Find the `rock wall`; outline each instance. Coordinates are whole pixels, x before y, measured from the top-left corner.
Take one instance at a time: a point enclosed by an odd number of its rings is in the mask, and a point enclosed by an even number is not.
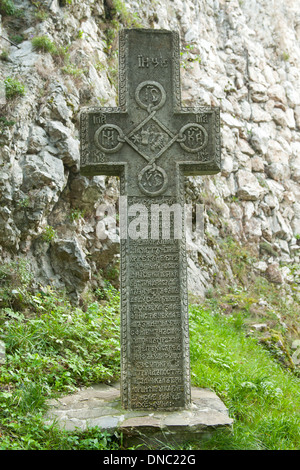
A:
[[[119,254],[118,240],[108,226],[106,239],[100,240],[96,233],[100,218],[98,205],[117,202],[118,180],[101,176],[86,178],[79,174],[79,112],[85,106],[115,106],[117,101],[117,29],[124,27],[146,27],[178,30],[181,36],[182,58],[181,68],[182,100],[184,106],[211,105],[221,107],[223,172],[215,176],[186,178],[186,202],[204,203],[204,238],[195,233],[188,236],[190,290],[197,295],[203,295],[218,271],[215,247],[222,238],[230,236],[255,250],[260,259],[256,266],[257,272],[272,272],[283,281],[291,275],[290,267],[299,263],[300,209],[300,15],[298,0],[169,0],[165,1],[133,0],[122,2],[118,0],[49,0],[38,3],[27,0],[15,0],[15,13],[9,15],[1,9],[1,35],[19,43],[17,47],[0,38],[0,79],[2,83],[2,103],[0,109],[0,256],[2,263],[21,256],[28,259],[36,275],[37,283],[65,288],[75,298],[90,285],[99,282],[99,273],[117,279]],[[25,86],[25,94],[3,102],[3,79],[14,78]],[[34,47],[34,38],[47,36],[53,46],[42,51]]]

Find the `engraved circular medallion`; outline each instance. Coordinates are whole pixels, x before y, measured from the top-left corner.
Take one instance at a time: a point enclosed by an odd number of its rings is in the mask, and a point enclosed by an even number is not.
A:
[[[207,145],[208,141],[208,135],[206,129],[202,126],[196,123],[189,123],[181,128],[179,135],[180,144],[183,149],[189,152],[194,153],[199,151]]]
[[[140,107],[149,111],[149,112],[154,111],[162,107],[166,100],[166,93],[164,89],[160,83],[153,81],[146,81],[139,84],[136,90],[135,94],[135,98]]]
[[[117,151],[122,147],[124,140],[123,132],[119,127],[113,124],[105,124],[99,128],[95,133],[94,138],[95,145],[101,150],[106,153],[113,153]]]
[[[138,177],[138,181],[140,189],[146,194],[150,196],[156,196],[164,192],[166,188],[168,181],[167,175],[165,171],[161,168],[154,164],[152,165],[148,165],[139,173]]]

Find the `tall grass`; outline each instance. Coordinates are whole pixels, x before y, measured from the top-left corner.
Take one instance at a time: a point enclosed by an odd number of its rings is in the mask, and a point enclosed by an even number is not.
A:
[[[5,342],[7,359],[0,369],[0,449],[115,449],[121,444],[111,436],[104,435],[97,427],[83,432],[65,432],[52,425],[47,427],[44,423],[47,399],[71,392],[80,386],[106,381],[113,381],[119,377],[120,359],[120,337],[119,292],[107,282],[99,289],[85,298],[81,307],[74,307],[63,294],[49,288],[39,292],[32,288],[33,279],[25,261],[21,259],[0,267],[0,339]],[[275,356],[259,343],[259,338],[248,334],[247,323],[249,312],[245,311],[245,298],[243,297],[243,308],[224,315],[218,299],[211,299],[201,306],[190,305],[190,344],[192,381],[195,386],[213,389],[227,406],[230,416],[234,419],[233,432],[215,432],[211,439],[193,446],[198,449],[291,450],[300,449],[300,380],[292,369],[285,367],[277,361]]]
[[[229,449],[246,449],[291,450],[300,448],[300,379],[287,369],[285,369],[273,359],[269,352],[261,347],[254,338],[247,336],[242,324],[238,318],[232,315],[228,316],[221,315],[208,308],[194,306],[190,308],[191,361],[193,383],[198,386],[211,388],[220,396],[228,408],[230,416],[234,419],[234,433],[218,433],[206,444],[206,448]]]
[[[76,390],[77,387],[94,383],[116,380],[119,376],[120,360],[119,325],[119,293],[107,282],[104,288],[96,292],[95,298],[82,308],[75,308],[64,297],[49,289],[46,293],[27,293],[26,298],[20,289],[22,311],[7,307],[0,309],[0,338],[5,342],[7,359],[0,372],[0,449],[75,449],[88,448],[103,449],[106,445],[116,446],[111,440],[97,429],[78,435],[74,432],[71,436],[52,426],[45,426],[43,419],[47,399]],[[5,289],[7,303],[7,285]]]

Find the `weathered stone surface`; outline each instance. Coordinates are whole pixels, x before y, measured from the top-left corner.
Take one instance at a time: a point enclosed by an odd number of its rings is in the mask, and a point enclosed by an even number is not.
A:
[[[70,107],[69,108],[64,97],[61,93],[62,90],[58,90],[50,100],[51,102],[50,107],[51,111],[50,115],[54,117],[56,119],[62,120],[63,122],[67,122],[72,116],[72,111]]]
[[[238,188],[237,193],[239,198],[243,200],[252,200],[254,201],[259,199],[266,191],[259,183],[255,176],[249,171],[239,170],[236,175],[237,179]]]
[[[251,143],[255,150],[262,154],[266,154],[266,153],[268,149],[269,141],[269,137],[270,137],[266,131],[260,127],[257,127],[252,130],[251,137]]]
[[[292,233],[292,231],[288,223],[288,222],[285,221],[283,217],[279,211],[273,215],[273,216],[271,220],[271,229],[273,234],[279,238],[288,239],[288,241],[291,237]]]
[[[50,142],[54,144],[58,150],[58,154],[57,156],[61,158],[64,164],[69,167],[75,166],[75,170],[79,171],[79,162],[80,158],[79,151],[79,141],[73,138],[71,134],[71,130],[64,125],[58,121],[49,121],[46,125],[47,131],[50,137]]]
[[[30,153],[35,154],[42,150],[48,143],[47,135],[43,128],[40,127],[35,125],[32,125],[31,127],[29,136],[28,141],[28,148],[27,152]]]
[[[290,178],[290,174],[291,174],[289,166],[281,163],[277,163],[275,162],[270,164],[267,168],[267,175],[271,177],[273,179],[277,181],[283,182]]]
[[[290,162],[290,164],[291,178],[297,182],[298,183],[300,183],[300,154],[299,156],[293,157]]]
[[[81,112],[81,173],[86,176],[107,174],[120,176],[121,195],[125,200],[126,208],[120,208],[120,216],[127,221],[120,226],[121,232],[127,231],[121,238],[121,278],[122,380],[121,398],[123,407],[127,409],[152,409],[169,410],[184,409],[190,405],[190,392],[186,262],[186,251],[183,229],[184,195],[180,189],[185,174],[197,175],[214,174],[220,171],[220,110],[206,107],[182,109],[179,91],[180,86],[179,65],[180,54],[178,33],[166,30],[126,29],[119,33],[120,62],[119,81],[123,83],[119,96],[120,109],[102,108]],[[159,222],[154,235],[153,222],[160,219],[153,212],[154,208],[167,207],[172,211],[175,204],[180,210],[179,223],[172,222],[172,232],[166,233],[167,225],[164,219],[159,230]],[[132,209],[138,205],[147,216],[151,213],[151,229],[144,216],[145,232],[132,235]],[[130,338],[138,334],[134,342]],[[170,224],[170,211],[167,215]],[[148,321],[151,317],[151,327]]]
[[[268,89],[268,94],[270,98],[271,99],[275,101],[280,101],[278,102],[286,103],[286,96],[285,91],[283,86],[279,84],[272,84]]]
[[[271,139],[268,144],[268,149],[265,156],[266,160],[270,163],[279,163],[288,165],[289,161],[289,153],[285,151],[279,141],[275,141]]]
[[[140,444],[162,448],[167,444],[177,445],[196,440],[206,439],[212,436],[218,429],[231,430],[233,420],[228,416],[228,412],[224,404],[213,391],[192,387],[192,399],[191,404],[187,410],[161,412],[156,410],[142,411],[129,411],[121,408],[119,384],[111,386],[100,384],[79,391],[72,395],[49,401],[50,408],[45,417],[45,421],[50,424],[54,419],[62,429],[72,431],[77,429],[84,430],[92,426],[97,426],[109,433],[122,432],[125,447]]]
[[[64,169],[62,161],[52,155],[48,152],[44,150],[44,151],[37,155],[27,155],[23,166],[24,178],[23,186],[26,191],[33,189],[40,188],[48,185],[51,189],[55,188],[60,191],[64,188],[65,180]]]
[[[245,234],[248,240],[254,242],[258,243],[262,235],[261,222],[258,218],[254,217],[247,221],[246,221],[244,226]]]
[[[270,265],[269,265],[265,272],[267,277],[270,281],[271,282],[277,284],[282,284],[283,280],[282,276],[279,270],[279,265],[275,263]]]
[[[70,294],[83,291],[87,282],[90,278],[90,267],[86,260],[85,256],[77,240],[76,239],[70,240],[54,240],[51,247],[51,258],[53,270],[61,276]]]
[[[254,172],[264,172],[265,167],[264,162],[264,161],[261,157],[257,156],[254,156],[251,160],[251,170]]]
[[[11,59],[13,63],[21,63],[23,68],[24,67],[33,67],[39,58],[39,54],[33,51],[33,49],[31,41],[23,41],[19,46],[19,48],[15,48],[13,49],[11,54],[10,55],[10,59]]]
[[[222,164],[222,175],[227,177],[228,176],[230,175],[233,170],[234,167],[233,160],[230,156],[227,156],[223,159]]]
[[[55,143],[62,140],[67,140],[71,135],[71,130],[59,121],[48,121],[46,124],[46,128],[48,133],[50,137],[50,141]]]

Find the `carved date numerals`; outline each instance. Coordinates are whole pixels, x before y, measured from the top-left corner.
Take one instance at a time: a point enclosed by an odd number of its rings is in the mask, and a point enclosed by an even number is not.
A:
[[[148,68],[152,66],[153,68],[160,67],[166,68],[168,65],[168,60],[161,57],[149,57],[141,55],[139,55],[138,58],[138,67],[141,68]]]

